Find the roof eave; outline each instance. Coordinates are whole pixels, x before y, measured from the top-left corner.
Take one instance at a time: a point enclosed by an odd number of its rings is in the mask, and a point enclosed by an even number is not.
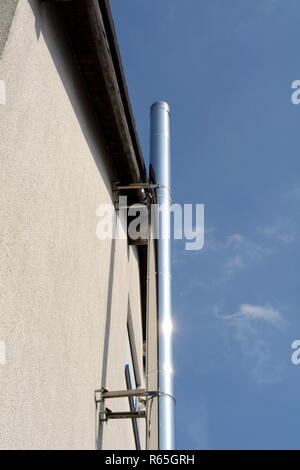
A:
[[[108,147],[109,153],[116,171],[117,179],[123,184],[127,184],[147,181],[147,174],[140,146],[127,88],[114,26],[110,8],[107,0],[56,0],[63,17],[70,40],[89,94]]]

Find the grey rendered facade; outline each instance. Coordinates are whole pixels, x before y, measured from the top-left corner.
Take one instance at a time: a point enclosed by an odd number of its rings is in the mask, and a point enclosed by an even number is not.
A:
[[[128,363],[137,386],[145,386],[144,356],[147,277],[147,246],[130,243],[126,236],[119,240],[99,240],[96,236],[98,204],[114,202],[113,181],[119,181],[124,184],[146,181],[146,173],[135,129],[109,8],[106,1],[87,0],[60,1],[19,0],[1,0],[0,45],[0,79],[6,88],[6,104],[0,105],[0,212],[0,340],[5,347],[5,360],[0,366],[0,449],[134,449],[136,445],[131,420],[100,422],[93,392],[101,386],[111,390],[126,389],[125,367]],[[149,380],[152,388],[156,388],[156,321],[155,250],[152,246],[150,266],[150,314],[152,318],[149,345],[152,349]],[[128,409],[128,398],[112,400],[106,404],[109,408]],[[151,447],[156,448],[156,404],[153,407]],[[140,420],[139,431],[142,448],[145,441],[145,422]],[[138,193],[129,195],[136,202],[142,196]]]

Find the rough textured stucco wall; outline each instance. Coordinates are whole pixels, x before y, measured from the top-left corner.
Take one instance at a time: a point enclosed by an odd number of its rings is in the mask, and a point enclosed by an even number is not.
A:
[[[156,274],[157,268],[156,270],[155,240],[153,239],[151,244],[149,258],[149,291],[149,328],[147,342],[148,340],[148,386],[150,390],[158,390],[158,371],[157,340],[158,342],[157,333],[157,290],[156,285],[157,281]],[[151,424],[151,430],[149,444],[149,449],[154,450],[158,449],[158,400],[155,399],[151,408],[151,414],[149,417]]]
[[[0,58],[1,56],[8,37],[11,25],[14,15],[17,6],[18,0],[1,0],[0,3]]]
[[[117,240],[115,246],[115,255],[120,263],[120,269],[115,273],[113,283],[110,323],[110,330],[111,332],[108,345],[107,366],[107,375],[103,379],[103,383],[106,389],[111,390],[120,390],[120,378],[122,378],[121,389],[126,389],[124,362],[126,355],[126,342],[124,342],[124,332],[127,331],[127,315],[128,295],[129,293],[130,306],[134,321],[136,341],[140,359],[142,359],[142,333],[139,321],[135,318],[136,313],[140,312],[140,305],[139,298],[136,294],[132,295],[132,289],[139,294],[139,284],[136,253],[133,248],[130,248],[129,255],[129,269],[126,268],[126,259],[127,255],[124,249],[127,240]],[[105,449],[116,449],[116,436],[121,434],[124,438],[118,442],[118,449],[129,449],[132,445],[132,439],[131,432],[128,432],[128,420],[112,420],[107,423],[102,425],[99,434],[102,435],[102,447]],[[129,409],[128,398],[122,399],[111,399],[106,401],[106,405],[109,409],[117,411],[125,411]],[[126,315],[120,316],[120,310],[126,306]],[[142,432],[140,436],[142,445],[145,443],[145,436]],[[120,289],[120,286],[127,281],[127,288]],[[142,373],[142,361],[140,360],[140,370]],[[138,305],[134,305],[137,301]]]
[[[136,258],[128,262],[127,241],[98,240],[96,236],[96,210],[99,204],[111,201],[109,158],[63,31],[50,2],[20,1],[18,6],[0,64],[0,79],[6,83],[7,105],[0,105],[0,213],[0,340],[6,345],[6,363],[0,366],[0,449],[92,449],[96,447],[130,448],[134,446],[131,422],[107,424],[100,437],[93,392],[103,384],[119,389],[124,387],[124,352],[126,341],[127,308],[129,291],[135,311],[137,336],[139,332],[140,312],[137,265]],[[128,286],[134,282],[134,289]]]

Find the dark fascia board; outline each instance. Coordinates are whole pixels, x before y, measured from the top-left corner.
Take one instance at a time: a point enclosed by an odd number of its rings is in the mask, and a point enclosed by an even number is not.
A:
[[[140,160],[139,164],[141,171],[146,182],[146,170],[138,136],[130,99],[121,58],[121,56],[112,14],[109,2],[109,0],[99,0],[99,4],[102,14],[112,55],[119,86],[123,100],[124,109],[132,138],[137,159]]]
[[[125,185],[136,182],[147,182],[147,174],[140,146],[127,88],[112,16],[108,0],[55,0],[63,17],[67,32],[95,111],[103,133],[116,174],[116,179]],[[139,191],[133,196],[139,200],[143,199],[143,193]]]

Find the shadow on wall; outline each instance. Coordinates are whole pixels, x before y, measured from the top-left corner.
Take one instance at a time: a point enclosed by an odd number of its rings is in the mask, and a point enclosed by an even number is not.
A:
[[[47,2],[43,0],[27,0],[35,17],[35,26],[37,41],[39,41],[42,35],[65,90],[81,128],[84,137],[89,147],[91,154],[109,192],[111,191],[111,183],[112,169],[107,162],[102,160],[101,157],[106,151],[100,127],[90,101],[88,95],[85,85],[81,78],[80,70],[76,63],[68,38],[64,29],[63,21],[58,11],[54,2]],[[109,174],[109,180],[104,176]]]
[[[116,252],[116,237],[118,228],[117,223],[121,224],[124,233],[127,229],[126,221],[122,217],[118,217],[116,213],[111,246],[110,261],[109,271],[107,300],[105,322],[102,356],[101,388],[110,388],[107,386],[108,376],[109,348],[111,322],[114,286],[114,282],[115,274],[114,276]],[[96,450],[102,450],[103,446],[103,441],[104,431],[106,423],[101,420],[101,415],[99,415],[99,411],[103,411],[105,407],[103,402],[96,405]]]
[[[108,163],[102,161],[101,154],[106,153],[105,145],[102,137],[98,121],[94,112],[83,82],[80,77],[80,72],[76,65],[73,54],[64,30],[63,24],[54,4],[37,0],[27,0],[35,17],[35,26],[37,41],[42,37],[46,44],[52,59],[81,128],[83,134],[100,174],[101,174],[109,192],[111,192],[111,179],[112,171]],[[103,350],[98,352],[102,360],[102,367],[99,376],[101,387],[104,387],[107,381],[107,368],[109,349],[109,345],[113,292],[114,269],[115,261],[116,241],[113,237],[111,246],[107,300],[106,312],[99,312],[99,315],[105,314],[105,323],[103,345]],[[96,406],[96,449],[102,449],[104,423],[100,422],[99,411],[99,406]],[[90,399],[92,400],[94,396],[94,390],[92,390]],[[59,47],[62,43],[66,47]]]
[[[19,0],[2,0],[0,3],[0,57],[1,57],[8,37],[10,29],[14,16],[18,1]]]
[[[107,301],[106,316],[104,334],[104,341],[102,357],[102,364],[101,385],[101,389],[102,387],[106,388],[107,378],[107,373],[108,359],[109,349],[110,327],[111,323],[112,303],[114,272],[115,261],[116,241],[114,237],[111,244],[110,264],[109,273],[108,292]],[[101,415],[99,415],[99,411],[103,411],[105,407],[103,402],[98,404],[100,405],[96,406],[96,450],[102,450],[103,444],[103,437],[105,422],[101,421]]]

